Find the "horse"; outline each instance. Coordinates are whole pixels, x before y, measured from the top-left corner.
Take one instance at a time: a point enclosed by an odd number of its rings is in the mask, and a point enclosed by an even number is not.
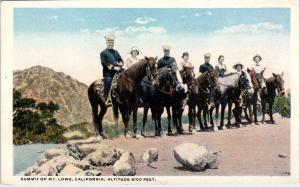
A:
[[[235,118],[235,122],[237,127],[241,127],[241,114],[242,110],[240,106],[240,96],[243,91],[253,94],[254,92],[251,80],[248,74],[242,72],[242,76],[236,72],[234,73],[230,73],[222,77],[218,77],[219,87],[215,89],[211,99],[212,99],[212,104],[210,110],[210,122],[212,126],[214,131],[218,131],[218,127],[215,124],[213,118],[213,110],[216,109],[215,115],[216,121],[219,116],[219,107],[221,104],[221,110],[220,129],[225,130],[227,126],[224,126],[224,117],[226,105],[228,104],[228,126],[231,127],[231,113],[233,103],[236,107],[232,110]]]
[[[261,98],[262,112],[263,113],[262,120],[261,120],[264,125],[265,123],[265,111],[266,103],[270,104],[269,105],[269,109],[270,123],[272,124],[276,124],[276,123],[273,118],[273,114],[272,109],[276,95],[283,96],[285,95],[284,87],[283,72],[280,74],[278,74],[272,73],[273,76],[267,79],[266,80],[266,87],[262,90],[261,94]]]
[[[161,136],[161,116],[164,110],[164,107],[166,107],[168,119],[168,135],[172,135],[171,124],[171,116],[173,121],[173,124],[176,128],[178,134],[183,133],[181,121],[181,116],[184,104],[184,100],[186,97],[187,89],[183,83],[179,74],[178,68],[177,68],[176,64],[172,64],[161,68],[158,71],[159,83],[157,87],[154,87],[150,84],[144,82],[143,89],[143,96],[144,94],[143,100],[144,106],[143,127],[141,133],[144,137],[144,130],[145,124],[147,120],[147,116],[149,108],[151,108],[152,116],[155,126],[155,136]],[[171,107],[172,109],[172,116],[171,113]]]
[[[204,131],[208,130],[207,122],[208,106],[210,101],[210,97],[212,93],[212,92],[218,85],[219,70],[217,68],[208,71],[200,75],[195,79],[194,79],[190,82],[189,91],[188,102],[187,102],[189,109],[188,113],[189,121],[189,132],[191,132],[192,133],[195,129],[195,124],[196,118],[197,116],[199,122],[200,128],[203,132]],[[204,125],[202,122],[201,117],[201,113],[203,110],[203,114],[202,116],[204,121]],[[196,106],[198,109],[198,111],[196,111]]]
[[[244,109],[245,118],[246,118],[248,122],[252,125],[254,125],[255,122],[257,125],[257,94],[259,90],[260,86],[258,81],[257,80],[258,75],[257,74],[254,69],[251,69],[247,68],[247,71],[250,77],[253,87],[254,93],[252,94],[249,93],[245,94],[243,99],[245,108]],[[261,73],[260,71],[261,76],[263,74],[264,70]],[[253,115],[254,117],[254,124],[253,121]],[[249,116],[248,114],[249,111]],[[247,111],[248,109],[248,113]]]

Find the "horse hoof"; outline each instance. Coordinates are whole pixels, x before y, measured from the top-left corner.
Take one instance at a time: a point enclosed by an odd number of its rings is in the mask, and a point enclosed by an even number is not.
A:
[[[144,137],[144,136],[137,134],[135,138],[139,139],[143,139]]]
[[[106,134],[104,133],[100,133],[100,135],[103,139],[107,139],[108,138]]]
[[[249,124],[252,126],[254,126],[256,124],[252,122],[252,123]]]
[[[222,126],[221,128],[222,130],[226,130],[228,128],[226,126]]]
[[[218,131],[218,127],[215,126],[213,129],[214,132],[217,132]]]
[[[174,134],[170,131],[166,134],[169,136],[173,136]]]
[[[127,139],[132,138],[132,136],[128,134],[126,134],[125,137]]]
[[[260,123],[259,122],[255,122],[255,125],[260,125]]]

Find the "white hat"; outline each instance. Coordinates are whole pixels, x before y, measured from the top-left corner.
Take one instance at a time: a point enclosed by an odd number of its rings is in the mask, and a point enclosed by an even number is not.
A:
[[[212,55],[210,53],[206,53],[205,52],[204,57],[210,57]]]
[[[111,35],[107,35],[104,37],[106,41],[114,41],[116,37],[114,36],[116,35],[109,34]]]
[[[133,51],[138,51],[136,52],[140,53],[140,50],[137,46],[133,46],[130,51],[131,54]]]
[[[171,48],[171,46],[166,44],[161,47],[165,50],[170,50]]]

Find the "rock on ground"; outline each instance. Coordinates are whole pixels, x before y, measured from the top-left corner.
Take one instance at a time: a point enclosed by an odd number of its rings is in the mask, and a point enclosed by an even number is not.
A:
[[[62,169],[58,175],[61,176],[81,176],[85,175],[85,172],[81,169],[77,167],[72,164],[65,166],[64,169]]]
[[[185,167],[191,170],[202,171],[203,171],[207,168],[217,168],[218,166],[217,156],[214,154],[210,153],[209,154],[207,149],[205,146],[201,146],[197,144],[193,143],[182,143],[174,148],[173,150],[175,158],[175,159]]]
[[[102,138],[100,137],[102,136],[92,136],[94,137],[90,137],[86,139],[80,140],[71,140],[67,142],[68,144],[77,145],[90,144],[97,143],[101,143]]]
[[[136,171],[136,164],[135,159],[132,153],[126,152],[125,153],[124,152],[118,161],[117,160],[113,167],[113,175],[118,176],[131,176],[135,175]]]
[[[104,144],[100,144],[95,151],[89,154],[84,160],[88,161],[91,165],[96,166],[105,166],[114,164],[119,157],[117,151],[112,147]]]
[[[48,159],[48,160],[61,155],[65,155],[66,154],[65,150],[64,150],[61,148],[51,148],[53,149],[49,149],[44,152],[42,156],[44,158]]]
[[[69,152],[69,155],[78,160],[82,160],[85,156],[86,157],[87,154],[86,153],[81,151],[78,147],[78,146],[71,144],[67,144],[67,148]]]
[[[150,148],[148,149],[144,152],[142,156],[141,161],[146,163],[150,163],[154,162],[158,160],[158,157],[159,153],[157,148]]]

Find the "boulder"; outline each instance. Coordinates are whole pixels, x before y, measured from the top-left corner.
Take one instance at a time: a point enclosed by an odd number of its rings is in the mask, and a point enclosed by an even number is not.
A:
[[[58,156],[65,155],[67,154],[64,149],[60,148],[52,148],[47,150],[43,153],[42,157],[49,160],[50,159],[51,159]]]
[[[158,159],[159,152],[158,152],[157,148],[150,148],[148,149],[144,152],[142,156],[141,161],[147,163],[151,163],[157,161]]]
[[[86,153],[81,151],[78,147],[78,146],[71,144],[67,144],[67,148],[69,152],[70,153],[68,154],[77,160],[81,160],[85,157],[86,157],[87,154]]]
[[[101,172],[96,170],[86,170],[85,172],[85,176],[100,176],[101,174]]]
[[[110,146],[102,144],[100,144],[95,151],[89,154],[84,160],[88,161],[91,165],[98,166],[105,166],[114,164],[118,158],[117,150]]]
[[[136,171],[136,164],[135,159],[132,153],[126,152],[125,153],[124,152],[118,161],[117,160],[113,167],[113,175],[118,176],[131,176],[135,175]]]
[[[81,169],[72,164],[68,165],[66,165],[63,170],[62,169],[58,175],[61,176],[84,176],[85,174],[85,172]]]
[[[48,161],[37,168],[36,172],[32,173],[35,175],[44,176],[51,176],[56,175],[61,172],[60,171],[64,169],[66,165],[71,165],[71,164],[83,170],[86,170],[90,168],[90,166],[88,162],[83,160],[82,161],[76,160],[73,157],[65,155],[63,155],[54,158]]]
[[[94,137],[90,137],[86,139],[80,140],[71,140],[67,142],[68,144],[77,145],[90,144],[97,143],[101,143],[102,137],[100,136],[92,136]]]
[[[201,146],[197,144],[191,143],[182,143],[174,148],[174,155],[176,160],[185,167],[191,170],[202,171],[209,167],[209,166],[213,167],[217,167],[214,165],[217,165],[217,161],[216,157],[213,156],[214,154],[208,152],[207,148],[205,146]]]
[[[207,168],[213,169],[217,169],[219,164],[219,162],[217,158],[217,154],[215,153],[207,153],[202,156],[205,158],[205,159],[207,163]]]

